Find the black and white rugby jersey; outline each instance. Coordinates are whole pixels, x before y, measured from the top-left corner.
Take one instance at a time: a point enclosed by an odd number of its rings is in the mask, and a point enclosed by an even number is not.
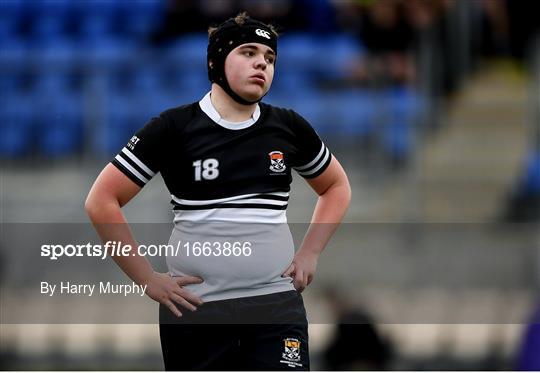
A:
[[[303,177],[312,178],[321,174],[328,166],[331,160],[331,153],[307,121],[293,111],[260,103],[250,120],[239,123],[233,123],[223,120],[213,106],[208,93],[201,101],[165,111],[149,122],[131,138],[127,145],[117,154],[112,163],[134,182],[142,187],[159,171],[171,195],[176,221],[218,221],[264,223],[285,223],[290,187],[292,179],[291,170],[295,169]]]

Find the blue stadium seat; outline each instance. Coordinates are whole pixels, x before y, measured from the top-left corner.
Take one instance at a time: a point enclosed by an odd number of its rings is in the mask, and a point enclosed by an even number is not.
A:
[[[102,16],[108,18],[112,18],[122,7],[121,5],[124,3],[128,3],[132,2],[128,0],[101,0],[97,1],[70,1],[74,17],[81,19],[87,16]]]
[[[39,62],[42,68],[50,67],[55,69],[64,68],[68,68],[74,65],[85,52],[85,51],[79,49],[75,42],[60,35],[59,37],[50,39],[42,42],[37,48],[33,49],[33,53],[35,60]]]
[[[18,29],[19,21],[17,16],[9,17],[4,15],[0,15],[0,43],[13,37],[16,36]]]
[[[142,64],[142,65],[129,67],[121,65],[114,69],[110,70],[106,77],[107,81],[107,88],[111,96],[128,96],[135,100],[137,98],[142,97],[142,107],[148,107],[150,102],[156,97],[160,98],[165,96],[166,97],[170,94],[170,90],[165,83],[169,80],[169,76],[165,76],[163,70],[158,66],[150,66]],[[138,104],[133,110],[141,110]]]
[[[110,156],[116,153],[124,146],[134,133],[144,126],[151,118],[159,115],[159,113],[169,108],[186,103],[184,102],[177,103],[171,96],[159,92],[137,93],[131,95],[109,92],[109,98],[107,99],[106,116],[106,120],[96,132],[94,148],[100,153]]]
[[[302,95],[283,94],[283,105],[293,109],[310,122],[317,132],[330,136],[357,138],[364,137],[373,134],[375,123],[375,112],[372,101],[369,93],[357,90],[353,90],[321,93],[315,90],[311,90]]]
[[[84,48],[84,62],[94,66],[94,67],[99,66],[106,68],[128,62],[134,55],[135,57],[136,46],[133,41],[122,40],[112,37],[108,37],[103,39],[80,41],[80,48]]]
[[[162,112],[170,108],[171,99],[169,95],[163,91],[157,90],[152,93],[142,93],[135,95],[134,100],[135,104],[137,107],[134,114],[134,126],[132,130],[134,132],[139,129],[152,118],[157,116]],[[185,104],[188,102],[183,102],[176,105]]]
[[[338,125],[337,131],[342,134],[359,138],[363,138],[371,135],[375,133],[376,111],[372,94],[368,91],[361,89],[348,89],[336,93],[334,101],[338,105],[334,107]]]
[[[64,70],[57,72],[44,73],[36,77],[36,81],[31,93],[31,98],[36,112],[40,112],[36,121],[39,148],[44,155],[52,157],[71,155],[81,150],[84,126],[83,121],[83,105],[81,92],[71,89],[71,76]]]
[[[392,121],[385,126],[382,135],[382,142],[383,148],[386,154],[393,157],[395,159],[406,159],[412,150],[413,144],[413,135],[409,124],[405,121]]]
[[[161,70],[153,68],[141,68],[134,71],[133,82],[133,88],[135,92],[146,92],[149,94],[155,93],[163,89],[163,78],[161,72]]]
[[[292,69],[281,69],[278,65],[271,88],[273,90],[284,92],[288,92],[289,95],[294,94],[303,94],[308,91],[316,89],[312,74],[301,69],[294,70]]]
[[[188,70],[183,77],[180,90],[184,93],[181,95],[190,102],[197,100],[199,100],[209,91],[211,86],[206,73],[207,70],[197,69],[192,71]]]
[[[141,39],[149,35],[154,30],[158,28],[165,15],[165,1],[133,0],[135,1],[128,1],[120,2],[118,15],[122,20],[122,32],[131,38],[133,37]]]
[[[308,121],[316,130],[319,134],[331,134],[335,132],[335,127],[336,119],[333,115],[332,111],[328,109],[328,98],[317,91],[311,91],[301,95],[289,95],[289,102],[284,106],[294,110]]]
[[[12,18],[22,14],[25,10],[25,8],[31,5],[29,1],[23,0],[11,0],[7,1],[5,0],[0,3],[1,12],[4,16]]]
[[[202,96],[194,100],[192,95],[187,96],[181,92],[167,91],[163,96],[163,101],[158,111],[161,112],[167,109],[171,109],[180,106],[188,104],[192,102],[199,101],[202,97]]]
[[[20,91],[20,87],[22,83],[22,77],[20,72],[14,71],[9,72],[2,72],[0,75],[0,97],[7,97],[12,95],[15,91]]]
[[[16,94],[12,94],[5,99],[0,106],[0,139],[0,157],[13,158],[22,156],[30,152],[35,139],[35,135],[32,111],[32,101],[28,96]]]
[[[29,50],[27,42],[23,39],[16,37],[11,36],[7,39],[3,40],[0,50],[0,64],[4,64],[19,67],[23,64],[25,64],[28,62]]]
[[[318,60],[326,58],[326,54],[322,55],[318,55],[317,41],[311,34],[303,33],[293,33],[284,35],[280,40],[277,62],[282,72],[288,69],[298,70],[299,69],[306,69],[310,71],[315,69]]]
[[[135,74],[135,68],[130,66],[126,66],[123,64],[115,64],[110,66],[104,71],[103,77],[105,80],[105,89],[113,95],[122,95],[126,93],[132,92],[134,88]]]
[[[33,7],[30,10],[35,13],[35,17],[39,18],[43,16],[55,16],[61,18],[67,17],[70,11],[75,7],[78,2],[70,0],[52,0],[47,1],[41,0],[43,1],[28,1],[28,3],[34,3],[30,5]]]
[[[40,100],[44,97],[48,96],[61,95],[70,95],[69,88],[70,80],[69,76],[66,72],[62,71],[63,72],[49,72],[40,74],[36,76],[35,80],[35,84],[33,88],[33,94],[35,100]]]
[[[324,78],[344,79],[348,76],[347,68],[354,60],[359,60],[365,56],[365,49],[357,38],[352,35],[346,34],[331,34],[323,37],[319,38],[316,47],[316,51],[317,55],[322,57],[314,60],[313,63],[316,64],[317,72]]]
[[[167,4],[167,0],[127,0],[123,1],[116,1],[118,7],[118,11],[123,13],[127,16],[131,16],[135,14],[148,14],[152,16],[160,16],[166,9]]]
[[[192,34],[186,35],[180,38],[174,43],[169,46],[166,52],[166,57],[169,63],[177,66],[181,66],[188,69],[206,67],[206,50],[208,42],[208,38],[207,34],[201,33],[194,33]]]
[[[396,117],[405,117],[412,121],[416,121],[422,113],[424,109],[424,102],[420,94],[413,89],[402,87],[395,87],[390,89],[386,92],[386,96]]]
[[[326,33],[331,32],[336,29],[335,13],[336,13],[335,7],[331,0],[296,0],[295,2],[298,7],[310,10],[305,12],[306,18],[308,22],[308,28],[312,31],[319,33]]]
[[[66,26],[64,20],[64,18],[55,14],[43,14],[45,15],[40,15],[35,18],[32,23],[32,44],[36,44],[38,45],[46,41],[57,39],[61,37],[65,34],[66,30]]]
[[[181,94],[169,91],[161,91],[159,95],[154,97],[150,99],[150,105],[151,111],[150,116],[156,116],[162,112],[166,110],[193,102],[194,100],[190,100],[183,98]]]
[[[110,38],[113,33],[113,19],[111,15],[105,14],[88,14],[80,19],[79,32],[79,37],[82,42],[90,41],[93,42],[98,42],[104,39]]]
[[[32,91],[32,100],[37,114],[36,119],[39,148],[44,155],[55,157],[73,154],[81,150],[83,135],[83,106],[81,93],[71,88],[71,76],[65,71],[54,73],[45,73],[38,76]]]
[[[415,139],[416,125],[422,112],[422,101],[420,97],[414,90],[403,87],[390,88],[382,92],[381,96],[384,103],[384,108],[388,121],[384,124],[382,134],[382,142],[384,150],[392,157],[405,159],[413,149]]]
[[[128,141],[137,127],[142,125],[136,121],[136,115],[133,110],[135,102],[133,96],[123,95],[116,95],[110,92],[107,101],[107,106],[103,108],[105,111],[105,122],[101,123],[95,134],[93,148],[99,153],[109,156],[119,151]]]
[[[39,120],[40,126],[39,145],[40,149],[45,156],[56,157],[70,155],[74,154],[82,150],[83,140],[83,121],[82,104],[80,98],[72,94],[70,95],[59,95],[43,101],[44,106],[40,112]]]

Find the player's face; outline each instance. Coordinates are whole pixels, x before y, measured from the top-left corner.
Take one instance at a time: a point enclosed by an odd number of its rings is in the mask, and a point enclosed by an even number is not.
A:
[[[271,48],[263,44],[257,43],[247,43],[239,46],[230,52],[225,61],[225,74],[228,80],[230,87],[238,94],[246,100],[253,101],[260,99],[270,88],[273,78],[274,72],[275,54]]]

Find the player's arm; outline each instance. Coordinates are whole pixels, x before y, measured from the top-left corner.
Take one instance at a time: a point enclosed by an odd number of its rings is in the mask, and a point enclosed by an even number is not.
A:
[[[112,164],[107,164],[94,183],[85,202],[85,209],[97,232],[103,242],[114,241],[131,246],[133,255],[125,256],[111,256],[120,268],[135,282],[140,285],[147,285],[146,292],[151,298],[165,305],[178,316],[182,315],[174,303],[178,304],[193,311],[197,308],[193,304],[201,305],[202,301],[197,297],[180,287],[189,283],[199,283],[203,281],[199,278],[186,276],[175,280],[166,274],[155,272],[147,259],[139,255],[136,249],[138,246],[131,232],[121,208],[137,195],[142,188],[131,180]]]
[[[319,196],[311,221],[310,225],[300,248],[297,252],[292,263],[282,275],[293,277],[293,284],[298,291],[302,291],[313,279],[316,268],[319,255],[323,251],[331,237],[339,225],[347,210],[351,199],[351,190],[347,176],[337,159],[332,156],[330,163],[327,168],[322,174],[307,181],[312,188]]]
[[[334,225],[336,228],[341,222],[349,206],[351,198],[351,188],[346,173],[337,159],[333,157],[327,169],[320,175],[312,179],[306,179],[311,188],[319,195],[319,198],[311,221],[312,225],[317,223]],[[328,241],[327,239],[319,252],[320,253]]]

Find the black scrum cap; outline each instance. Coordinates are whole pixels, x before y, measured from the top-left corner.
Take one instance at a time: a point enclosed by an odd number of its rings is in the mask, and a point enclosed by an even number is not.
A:
[[[242,44],[251,43],[260,43],[268,46],[277,54],[277,36],[266,24],[248,17],[246,17],[241,24],[237,23],[233,17],[218,26],[217,31],[210,36],[207,51],[208,77],[210,81],[219,85],[236,101],[245,105],[250,105],[259,101],[250,102],[242,98],[231,89],[225,75],[224,66],[226,58],[231,51]],[[209,64],[210,60],[212,61],[212,69]]]

